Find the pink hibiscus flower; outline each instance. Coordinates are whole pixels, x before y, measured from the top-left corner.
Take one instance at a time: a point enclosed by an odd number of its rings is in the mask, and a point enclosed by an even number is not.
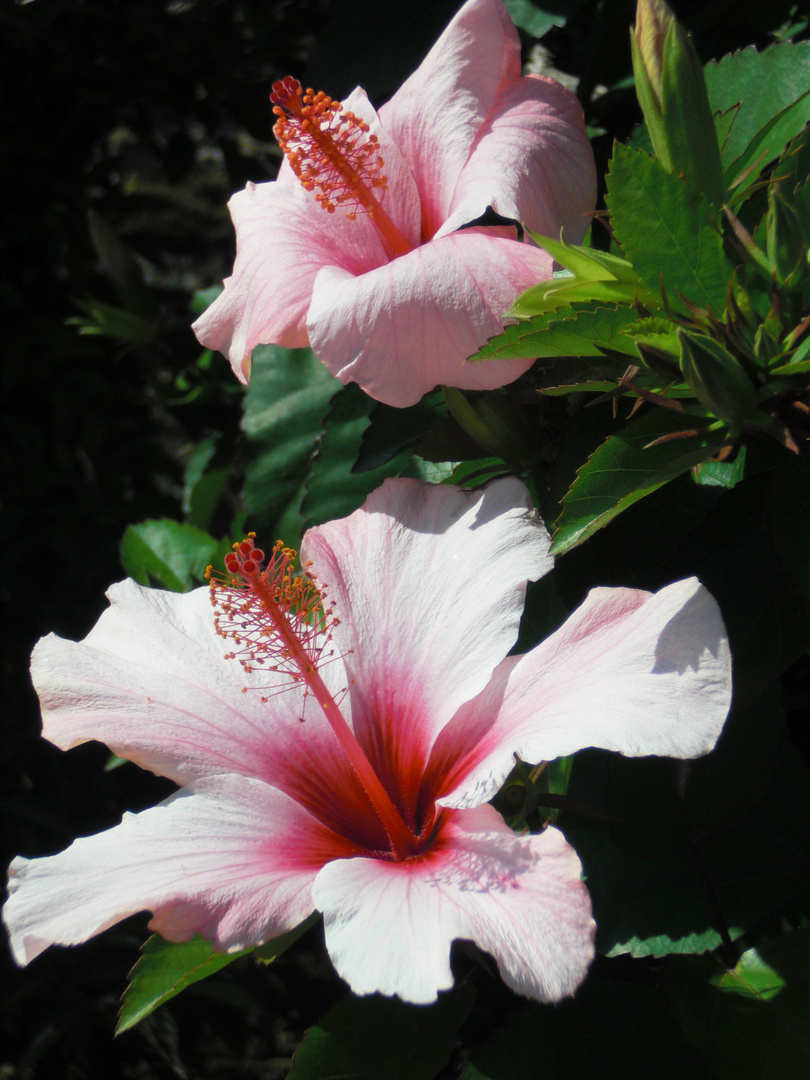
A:
[[[251,540],[227,558],[243,587],[216,587],[214,617],[206,588],[181,596],[123,583],[110,590],[111,606],[81,644],[48,636],[35,649],[32,670],[43,708],[45,736],[63,749],[91,739],[183,786],[172,798],[52,857],[13,861],[5,916],[17,961],[25,964],[50,944],[79,943],[136,911],[152,910],[151,926],[171,941],[189,940],[197,931],[224,952],[258,945],[300,924],[314,909],[323,913],[327,948],[337,970],[358,995],[377,991],[423,1004],[451,985],[450,952],[454,939],[469,939],[494,957],[505,982],[520,994],[552,1001],[574,992],[592,960],[594,923],[577,856],[556,827],[518,836],[489,804],[519,756],[534,763],[595,745],[633,755],[701,756],[713,747],[730,705],[730,659],[718,605],[694,578],[653,593],[597,588],[557,632],[527,655],[504,657],[516,639],[527,582],[550,570],[549,539],[520,482],[507,478],[475,492],[390,479],[354,515],[310,530],[304,541],[312,572],[330,583],[320,631],[305,616],[321,596],[313,583],[290,578],[285,552],[276,550],[264,575]]]
[[[360,87],[345,100],[346,110],[322,95],[302,96],[300,84],[289,78],[273,86],[278,137],[287,154],[275,182],[248,186],[228,203],[237,230],[237,258],[224,292],[193,327],[201,343],[226,353],[240,379],[248,381],[251,350],[260,342],[295,347],[309,344],[326,367],[344,383],[355,381],[376,399],[398,407],[413,404],[437,384],[488,390],[512,381],[532,364],[529,360],[464,363],[491,336],[502,331],[505,313],[520,291],[552,275],[552,258],[532,243],[518,243],[514,227],[462,227],[483,215],[487,207],[543,235],[558,236],[563,226],[570,242],[582,241],[595,200],[595,168],[577,99],[553,79],[520,75],[519,37],[500,0],[468,0],[417,70],[377,113]]]

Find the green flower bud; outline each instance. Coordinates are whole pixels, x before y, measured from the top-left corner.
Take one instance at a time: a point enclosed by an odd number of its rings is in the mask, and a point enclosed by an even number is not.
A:
[[[733,424],[738,424],[748,417],[757,408],[757,397],[755,388],[737,359],[718,342],[706,335],[679,329],[678,334],[681,349],[680,365],[684,378],[698,400],[716,416]]]
[[[683,175],[694,191],[704,194],[715,205],[721,205],[724,190],[721,158],[700,60],[688,36],[676,21],[663,0],[638,0],[636,26],[630,36],[636,89],[655,154],[668,171]]]

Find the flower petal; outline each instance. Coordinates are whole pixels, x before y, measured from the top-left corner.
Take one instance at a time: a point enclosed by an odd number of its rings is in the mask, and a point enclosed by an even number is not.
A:
[[[532,75],[507,84],[502,90],[459,177],[453,195],[449,216],[436,235],[440,237],[481,216],[488,206],[504,217],[517,220],[541,235],[557,239],[563,226],[568,242],[580,243],[590,224],[589,212],[594,209],[596,196],[596,173],[593,155],[585,129],[582,109],[575,96],[553,79]]]
[[[236,660],[224,661],[226,644],[215,632],[208,588],[180,595],[141,587],[128,580],[109,590],[111,605],[84,641],[76,644],[50,635],[37,645],[32,660],[32,676],[42,704],[44,736],[64,750],[92,738],[104,742],[117,754],[180,783],[217,773],[236,773],[259,778],[287,792],[320,818],[376,846],[385,840],[351,769],[322,713],[289,678],[266,670],[248,675]],[[324,665],[322,675],[336,697],[344,692],[349,680],[339,660]],[[329,784],[324,784],[312,761],[329,761]]]
[[[10,868],[9,893],[4,915],[17,963],[26,964],[51,944],[73,945],[84,941],[126,917],[145,909],[154,913],[150,926],[171,941],[187,941],[197,933],[212,941],[218,951],[231,952],[261,943],[295,927],[312,912],[311,883],[327,860],[354,854],[352,847],[317,822],[289,798],[260,782],[231,775],[205,779],[184,789],[160,805],[138,814],[126,814],[121,825],[95,836],[79,839],[57,856],[31,860],[16,858]]]
[[[463,706],[439,738],[429,767],[442,805],[473,806],[491,797],[503,783],[514,762],[513,753],[530,762],[550,760],[593,745],[630,756],[655,755],[692,759],[713,749],[728,714],[731,696],[731,658],[724,625],[718,604],[695,577],[672,584],[654,594],[628,589],[595,589],[557,632],[525,656],[506,659],[478,699]]]
[[[383,783],[398,791],[412,812],[423,768],[435,738],[463,702],[477,695],[516,639],[528,579],[537,579],[552,569],[548,533],[532,511],[528,490],[516,479],[504,479],[472,492],[441,485],[424,485],[408,479],[388,479],[352,516],[311,529],[304,540],[304,555],[325,582],[341,621],[334,639],[351,677],[352,718],[355,730]]]
[[[520,76],[520,49],[518,35],[501,0],[468,0],[445,30],[418,69],[380,110],[382,123],[401,150],[415,177],[422,203],[422,239],[429,240],[447,217],[457,178],[467,160],[476,135],[502,87]]]
[[[232,276],[225,281],[225,290],[192,327],[202,344],[227,354],[238,377],[245,383],[249,375],[249,354],[257,344],[275,343],[289,348],[307,345],[306,317],[316,276],[323,266],[337,266],[352,274],[361,274],[387,262],[387,255],[369,215],[360,213],[352,221],[340,210],[331,215],[318,206],[312,193],[303,189],[285,159],[275,182],[249,186],[232,197],[228,204],[237,234],[237,255]],[[418,244],[420,223],[419,197],[409,169],[398,149],[383,128],[364,91],[358,88],[346,99],[345,105],[368,123],[370,132],[378,136],[389,184],[384,201],[385,210],[410,243]]]
[[[539,835],[516,836],[490,806],[452,814],[442,828],[441,836],[425,855],[399,864],[363,858],[335,861],[323,867],[312,888],[316,906],[323,912],[327,947],[335,967],[356,994],[383,993],[417,1004],[430,1003],[453,982],[449,961],[452,940],[469,939],[495,958],[503,980],[516,992],[544,1001],[557,1001],[573,992],[584,978],[593,954],[594,926],[588,894],[580,879],[580,860],[554,827]]]
[[[439,383],[466,389],[493,389],[513,381],[533,364],[533,359],[464,363],[488,338],[503,331],[506,311],[520,292],[552,275],[552,260],[544,251],[483,229],[467,229],[431,242],[385,265],[358,277],[334,266],[326,267],[318,274],[307,322],[310,341],[318,358],[344,383],[355,381],[375,399],[400,408],[413,404]]]

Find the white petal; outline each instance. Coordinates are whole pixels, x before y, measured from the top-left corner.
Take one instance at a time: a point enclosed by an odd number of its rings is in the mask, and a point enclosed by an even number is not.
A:
[[[373,844],[377,830],[355,776],[320,709],[286,676],[258,670],[249,676],[236,660],[223,659],[231,644],[216,635],[208,588],[181,595],[148,588],[126,581],[109,590],[111,605],[85,640],[77,644],[50,635],[39,643],[32,658],[32,677],[42,703],[44,736],[63,749],[94,738],[103,742],[119,755],[179,783],[218,773],[238,773],[259,778],[287,792],[321,817],[356,833],[357,823],[369,822],[373,830],[365,838]],[[348,686],[348,678],[339,658],[322,666],[321,674],[336,697]],[[324,784],[311,762],[330,760],[329,784]],[[351,704],[347,698],[342,707],[347,714]]]
[[[73,945],[84,941],[133,913],[150,909],[154,914],[150,926],[171,940],[186,941],[199,932],[221,951],[235,951],[267,940],[297,926],[313,909],[310,886],[325,861],[351,853],[352,849],[283,794],[257,781],[224,776],[198,781],[155,808],[125,816],[121,825],[95,836],[79,839],[59,855],[31,860],[16,858],[10,867],[9,898],[3,912],[17,963],[26,964],[50,944]]]
[[[558,631],[525,656],[506,660],[479,699],[464,706],[440,738],[431,765],[443,786],[443,805],[473,806],[491,797],[508,775],[517,752],[526,761],[550,760],[586,747],[600,747],[630,756],[655,755],[692,759],[713,749],[728,714],[731,696],[731,662],[727,636],[718,604],[695,578],[675,583],[653,594],[627,589],[596,589]]]
[[[317,906],[324,914],[327,947],[335,967],[356,994],[383,993],[417,1004],[433,1002],[440,991],[451,987],[450,949],[453,939],[471,940],[495,958],[504,981],[517,992],[544,1001],[556,1001],[574,992],[585,975],[593,954],[594,927],[588,894],[581,881],[579,859],[557,830],[551,828],[536,836],[517,837],[490,806],[455,814],[443,827],[439,841],[422,856],[400,864],[361,858],[332,862],[319,873],[312,891]]]
[[[504,479],[472,492],[444,485],[423,485],[413,480],[389,479],[350,517],[314,528],[305,537],[304,554],[323,581],[341,619],[334,641],[343,654],[351,677],[353,727],[383,782],[398,790],[409,809],[413,810],[422,770],[437,734],[463,702],[477,695],[516,638],[528,580],[541,577],[552,568],[547,531],[532,511],[528,490],[518,480]]]

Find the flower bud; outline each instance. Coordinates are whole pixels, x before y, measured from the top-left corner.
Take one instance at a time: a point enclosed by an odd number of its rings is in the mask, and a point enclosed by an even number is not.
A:
[[[740,423],[756,410],[757,404],[756,389],[736,358],[719,343],[706,335],[687,331],[681,328],[677,331],[681,349],[680,365],[684,378],[698,400],[716,416],[733,424]]]
[[[655,154],[668,171],[683,175],[691,187],[717,205],[722,202],[724,189],[721,158],[700,60],[689,38],[662,0],[638,0],[636,25],[630,36],[636,89]]]

